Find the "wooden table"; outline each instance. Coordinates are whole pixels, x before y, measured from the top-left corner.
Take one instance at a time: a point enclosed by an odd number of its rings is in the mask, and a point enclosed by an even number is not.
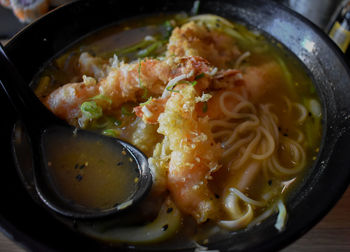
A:
[[[304,236],[293,244],[283,250],[283,252],[295,252],[293,251],[302,252],[349,252],[350,250],[350,186],[341,199],[337,204],[325,218],[309,232]],[[0,251],[13,252],[23,252],[24,250],[12,241],[0,233]]]

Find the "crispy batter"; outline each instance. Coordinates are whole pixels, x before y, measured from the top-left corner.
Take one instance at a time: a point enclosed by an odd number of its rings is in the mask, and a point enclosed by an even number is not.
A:
[[[182,211],[191,215],[200,223],[205,222],[208,218],[216,220],[218,207],[215,197],[208,187],[208,180],[213,172],[219,168],[218,160],[220,156],[220,148],[214,141],[207,122],[208,118],[199,118],[196,113],[195,109],[197,92],[192,86],[183,86],[183,89],[178,93],[173,93],[166,104],[164,113],[159,116],[159,127],[158,132],[166,136],[169,140],[169,147],[171,151],[171,157],[169,165],[168,182],[168,188],[177,205]]]
[[[240,56],[240,52],[233,38],[214,30],[210,30],[203,25],[201,25],[191,22],[179,27],[175,28],[170,38],[168,46],[167,56],[175,55],[178,56],[199,56],[206,59],[215,66],[221,68],[228,68]]]

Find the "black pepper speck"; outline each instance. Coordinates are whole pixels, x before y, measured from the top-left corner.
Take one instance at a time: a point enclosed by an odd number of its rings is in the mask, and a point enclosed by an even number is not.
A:
[[[83,178],[83,176],[79,174],[75,177],[76,179],[76,180],[80,182]]]

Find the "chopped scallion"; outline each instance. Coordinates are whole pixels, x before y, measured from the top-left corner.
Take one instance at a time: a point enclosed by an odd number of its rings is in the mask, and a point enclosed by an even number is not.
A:
[[[141,60],[139,60],[138,75],[139,86],[144,89],[144,94],[143,92],[142,98],[146,99],[148,95],[148,91],[146,87],[144,86],[143,86],[141,78]]]
[[[138,79],[139,85],[142,89],[143,87],[141,79],[141,60],[139,60],[138,73]]]
[[[205,113],[208,111],[208,103],[206,102],[205,101],[202,108],[202,112]]]
[[[115,126],[119,126],[116,123],[117,120],[113,117],[108,116],[104,116],[97,119],[92,122],[91,127],[94,128],[103,129]]]
[[[174,92],[179,93],[179,90],[174,90],[175,86],[179,83],[175,83],[166,87],[166,90],[170,92]]]
[[[147,47],[139,51],[138,50],[137,56],[142,58],[145,57],[149,56],[150,54],[162,46],[162,42],[161,41],[157,41]]]
[[[183,81],[178,82],[180,83],[183,84],[181,83],[192,85],[190,86],[195,86],[197,83],[197,81],[190,82],[190,81],[183,80]]]
[[[198,80],[204,77],[206,75],[203,73],[200,74],[195,77],[195,80]]]
[[[102,109],[101,107],[97,105],[95,101],[87,101],[82,104],[80,108],[84,116],[89,119],[95,119],[100,118],[103,114]]]
[[[172,31],[174,28],[169,20],[167,20],[163,25],[163,26],[165,30],[164,39],[167,40],[168,40],[171,35]]]
[[[117,130],[113,129],[107,129],[102,132],[103,134],[104,135],[112,137],[118,137],[119,133]]]
[[[140,48],[143,48],[147,46],[153,42],[149,40],[143,40],[129,47],[124,48],[115,52],[116,55],[121,55],[131,53],[140,50]]]
[[[148,104],[152,101],[153,98],[152,97],[148,97],[150,98],[145,102],[139,104],[140,106],[144,106]]]
[[[100,95],[97,95],[91,98],[90,100],[101,100],[105,101],[109,104],[110,104],[111,106],[112,102],[111,98],[108,97],[102,94],[98,94]]]

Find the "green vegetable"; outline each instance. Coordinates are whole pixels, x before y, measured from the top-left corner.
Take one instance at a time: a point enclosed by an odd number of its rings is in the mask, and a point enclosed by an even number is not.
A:
[[[92,121],[91,126],[91,128],[96,129],[96,128],[101,129],[107,128],[115,126],[118,126],[119,121],[112,117],[104,116],[101,117]]]
[[[140,106],[144,106],[148,104],[152,101],[153,98],[151,97],[149,97],[147,101],[139,104]]]
[[[223,32],[232,37],[236,39],[242,43],[248,43],[246,38],[241,34],[237,31],[232,28],[228,27],[224,27],[222,30]]]
[[[198,80],[204,77],[206,75],[203,73],[200,74],[195,77],[195,80]]]
[[[168,90],[170,92],[174,92],[178,93],[181,91],[177,90],[174,90],[175,86],[178,84],[186,84],[194,86],[197,84],[197,81],[189,82],[191,81],[182,80],[178,82],[171,85],[167,87],[166,86],[166,90]]]
[[[260,48],[263,44],[259,41],[260,35],[252,33],[244,29],[240,29],[240,26],[235,26],[229,21],[221,17],[215,15],[209,14],[203,14],[201,15],[197,15],[184,20],[184,23],[191,21],[194,21],[200,24],[204,24],[208,29],[215,30],[224,33],[233,38],[237,41],[238,45],[243,49],[248,47],[252,47],[256,48],[260,50],[261,49],[265,50],[264,48]]]
[[[117,130],[113,129],[107,129],[102,132],[103,134],[104,135],[112,137],[118,137],[119,133]]]
[[[171,85],[166,87],[166,90],[170,92],[174,92],[179,93],[179,90],[174,90],[175,86],[179,83],[175,83]]]
[[[163,36],[165,40],[168,40],[169,39],[174,28],[169,20],[168,20],[166,21],[165,21],[163,25],[165,32],[164,36]]]
[[[111,98],[108,97],[102,94],[98,94],[100,95],[97,95],[91,98],[90,100],[101,100],[105,101],[109,104],[110,104],[111,106],[112,102]]]
[[[141,58],[147,57],[148,56],[163,45],[163,43],[161,41],[157,41],[153,43],[144,49],[143,49],[139,51],[138,50],[137,56]]]
[[[143,87],[141,79],[141,60],[139,60],[138,73],[138,77],[139,85],[142,89]]]
[[[197,83],[197,81],[190,82],[190,81],[189,81],[184,80],[180,81],[176,84],[187,84],[193,86],[195,86]]]
[[[115,54],[119,55],[126,54],[130,53],[135,52],[147,46],[153,42],[150,40],[145,40],[145,39],[129,47],[124,48],[115,52]]]
[[[139,226],[131,226],[123,227],[116,225],[112,227],[107,228],[103,227],[101,228],[91,225],[82,222],[78,224],[78,230],[93,238],[109,243],[118,243],[145,244],[158,243],[166,240],[173,236],[178,230],[181,224],[181,216],[180,212],[172,201],[166,201],[162,206],[158,215],[155,220],[145,225]]]
[[[208,103],[206,102],[205,101],[202,108],[202,112],[205,113],[207,112],[208,108]]]
[[[87,101],[82,104],[80,108],[82,112],[85,117],[91,120],[94,119],[100,118],[103,114],[102,109],[101,107],[97,105],[95,101]]]
[[[139,60],[138,75],[139,86],[144,89],[144,94],[143,92],[142,98],[146,99],[148,95],[148,91],[146,87],[144,86],[143,86],[141,78],[141,60]]]

